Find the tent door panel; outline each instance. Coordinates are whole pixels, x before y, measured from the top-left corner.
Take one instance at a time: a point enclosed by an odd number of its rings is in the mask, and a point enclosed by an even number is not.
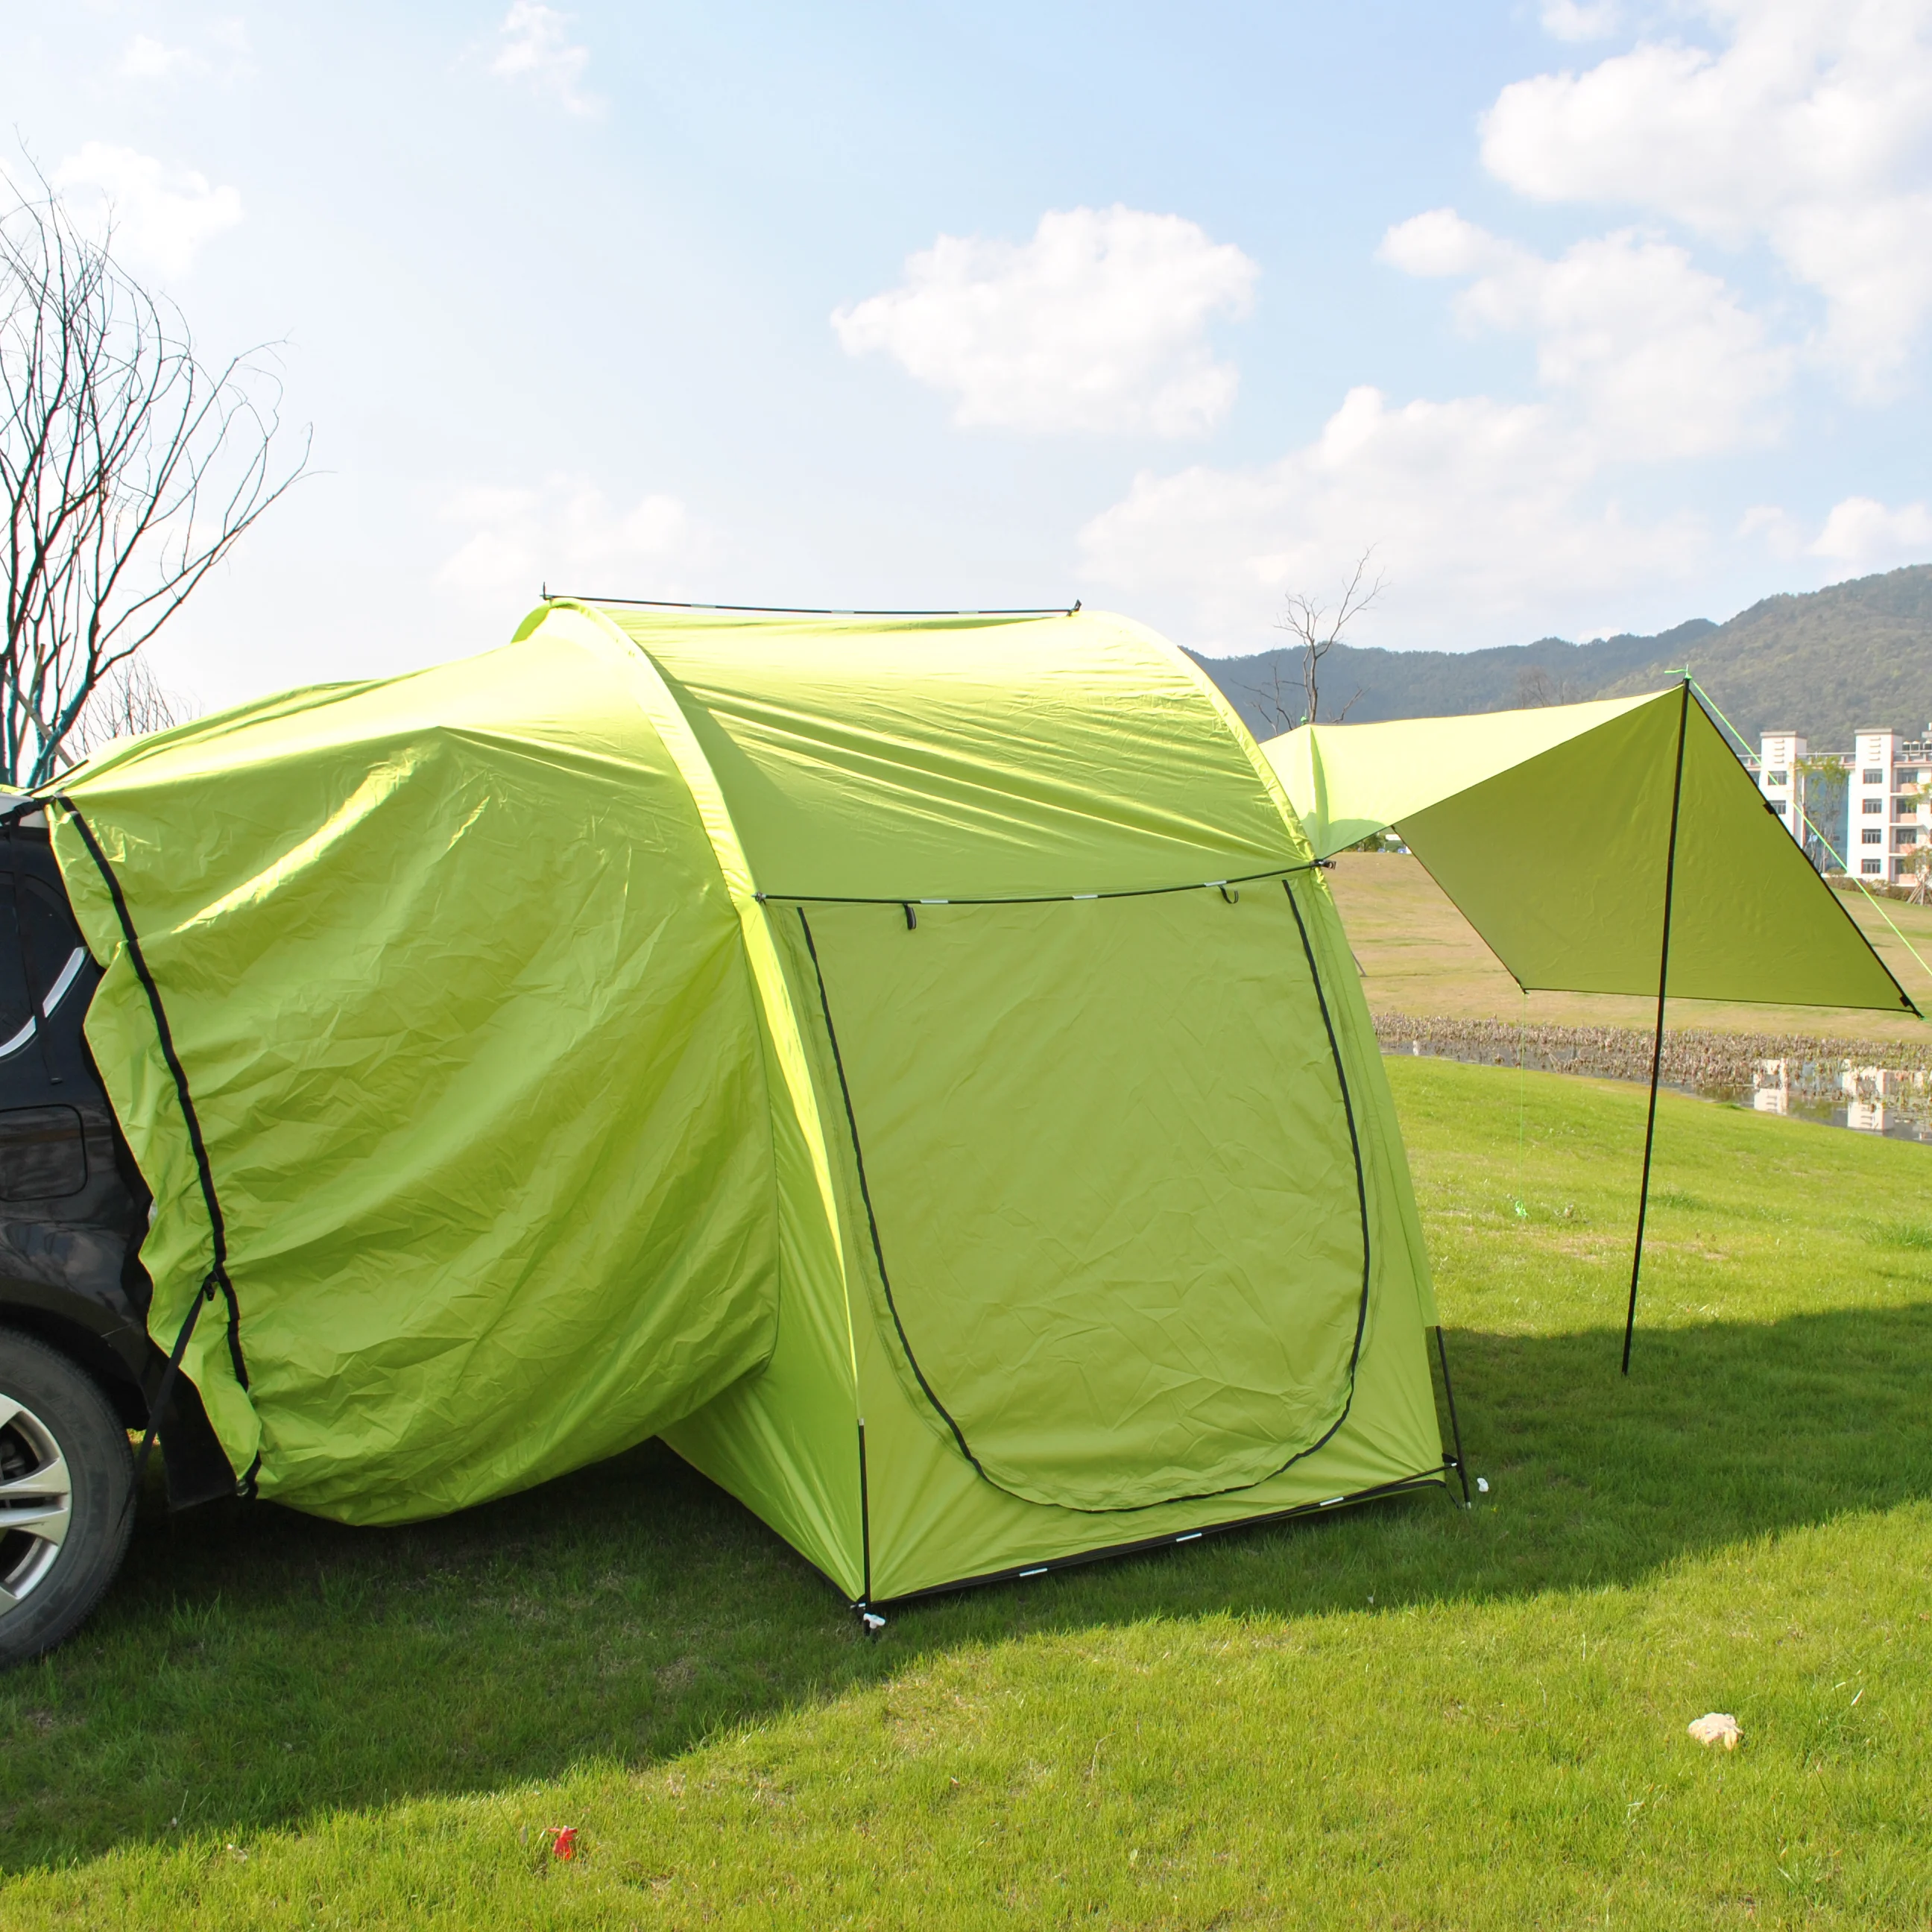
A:
[[[1292,910],[1280,886],[1246,888],[1234,904],[1210,891],[1089,902],[918,907],[916,927],[897,906],[813,905],[804,916],[844,1082],[882,1270],[880,1326],[927,1409],[992,1481],[1025,1498],[1084,1510],[1124,1510],[1254,1484],[1324,1441],[1347,1412],[1366,1300],[1366,1239],[1355,1156],[1333,1047]]]

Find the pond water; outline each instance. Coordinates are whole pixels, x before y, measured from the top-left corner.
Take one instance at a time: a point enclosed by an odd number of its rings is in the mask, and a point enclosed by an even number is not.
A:
[[[1734,1084],[1672,1087],[1704,1099],[1880,1136],[1932,1144],[1932,1078],[1925,1071],[1858,1064],[1846,1058],[1766,1058],[1754,1062],[1750,1086]],[[1417,1041],[1384,1050],[1424,1057],[1445,1057],[1471,1064],[1509,1064],[1496,1052],[1456,1052],[1438,1043]],[[1576,1052],[1558,1047],[1540,1052],[1532,1046],[1525,1054],[1524,1064],[1536,1071],[1578,1072]],[[1591,1067],[1598,1077],[1618,1077]]]
[[[1733,1100],[1761,1112],[1783,1114],[1896,1138],[1932,1142],[1932,1098],[1925,1072],[1854,1064],[1847,1061],[1801,1061],[1780,1059],[1757,1062],[1751,1091],[1713,1092],[1709,1097]]]

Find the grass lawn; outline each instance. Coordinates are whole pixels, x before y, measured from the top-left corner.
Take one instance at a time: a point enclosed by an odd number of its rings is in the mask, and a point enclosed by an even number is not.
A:
[[[1516,1022],[1526,1011],[1524,997],[1510,975],[1418,861],[1407,856],[1344,854],[1329,878],[1364,976],[1364,988],[1372,1010]],[[1671,1001],[1667,1017],[1674,1026],[1734,1032],[1801,1034],[1924,1043],[1924,1024],[1908,1016],[1683,1000]],[[1654,999],[1540,992],[1528,996],[1526,1018],[1532,1023],[1580,1026],[1613,1025],[1650,1030],[1654,1022]],[[1932,1012],[1932,980],[1862,895],[1838,895],[1905,989]],[[1932,962],[1932,908],[1886,902],[1884,912],[1926,961]]]
[[[0,1681],[0,1924],[8,1927],[1249,1926],[1920,1926],[1932,1912],[1932,1150],[1664,1096],[1647,1294],[1631,1378],[1615,1373],[1644,1095],[1636,1088],[1407,1059],[1390,1065],[1435,1254],[1472,1465],[1492,1486],[1468,1514],[1430,1495],[899,1610],[868,1644],[830,1588],[734,1504],[652,1448],[506,1504],[410,1531],[346,1532],[264,1508],[142,1518],[126,1576],[96,1622],[62,1654]],[[1745,1742],[1728,1756],[1688,1741],[1686,1723],[1713,1708],[1737,1714]],[[545,1854],[547,1826],[579,1828],[576,1860]]]

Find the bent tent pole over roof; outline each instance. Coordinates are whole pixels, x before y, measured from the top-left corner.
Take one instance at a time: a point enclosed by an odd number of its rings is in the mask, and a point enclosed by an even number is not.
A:
[[[1686,680],[1664,691],[1628,698],[1473,716],[1300,727],[1263,745],[1319,856],[1328,856],[1382,830],[1399,825],[1405,842],[1526,992],[1533,989],[1655,995],[1658,1016],[1624,1366],[1640,1272],[1666,996],[1920,1012],[1760,794]]]

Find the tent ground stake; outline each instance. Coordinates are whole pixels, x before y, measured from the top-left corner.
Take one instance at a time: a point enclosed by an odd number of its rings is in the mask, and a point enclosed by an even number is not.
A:
[[[1687,673],[1680,687],[1680,716],[1665,878],[1657,1010],[1638,1214],[1622,1360],[1622,1374],[1629,1375],[1651,1173],[1665,1018],[1675,865],[1690,682]]]

